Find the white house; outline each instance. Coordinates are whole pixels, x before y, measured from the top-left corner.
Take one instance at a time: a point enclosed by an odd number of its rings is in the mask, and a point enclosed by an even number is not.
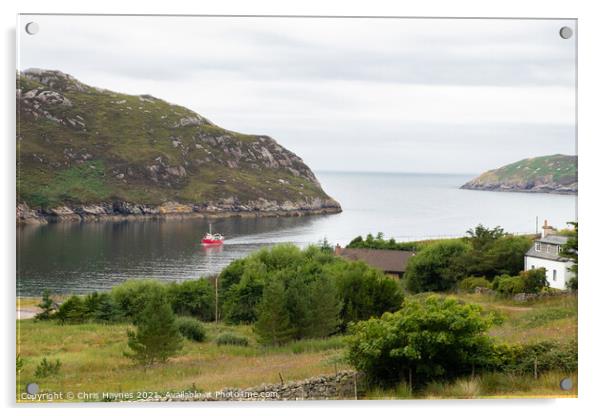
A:
[[[552,234],[556,231],[548,225],[546,221],[543,227],[543,233],[542,238],[535,240],[534,244],[525,255],[525,270],[540,268],[546,268],[546,276],[549,283],[550,287],[564,290],[568,281],[573,277],[573,273],[568,269],[575,264],[569,259],[561,255],[561,248],[567,241],[569,237]]]

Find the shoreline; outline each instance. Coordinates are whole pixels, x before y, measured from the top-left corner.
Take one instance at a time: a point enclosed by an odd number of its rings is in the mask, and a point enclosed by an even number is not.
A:
[[[17,206],[16,226],[39,225],[45,225],[54,223],[69,222],[81,223],[100,222],[154,221],[181,220],[202,218],[206,219],[237,218],[300,217],[314,215],[329,215],[341,213],[342,209],[337,205],[325,205],[318,207],[305,207],[289,209],[278,208],[265,210],[249,209],[231,209],[199,210],[194,207],[178,205],[174,210],[170,211],[162,209],[139,209],[133,212],[117,213],[111,213],[104,210],[81,207],[73,209],[65,207],[58,208],[49,213],[37,211]]]
[[[478,187],[462,185],[459,189],[465,190],[482,191],[498,192],[519,193],[542,194],[562,195],[571,196],[577,196],[579,192],[570,190],[538,190],[514,188],[509,188],[495,187],[491,188],[485,187]]]

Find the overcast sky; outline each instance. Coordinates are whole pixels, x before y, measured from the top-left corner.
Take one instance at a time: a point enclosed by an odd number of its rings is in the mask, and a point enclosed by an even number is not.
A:
[[[560,26],[576,27],[572,20],[340,19],[273,18],[21,16],[19,30],[19,70],[33,67],[62,70],[91,85],[129,94],[148,94],[188,107],[225,128],[246,133],[267,134],[298,155],[314,170],[476,173],[527,157],[556,153],[575,154],[575,36],[566,41],[559,36]],[[39,23],[39,33],[31,37],[22,30],[29,20]]]

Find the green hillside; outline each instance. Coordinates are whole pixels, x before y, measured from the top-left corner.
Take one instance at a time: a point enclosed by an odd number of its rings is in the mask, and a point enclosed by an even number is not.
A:
[[[99,205],[95,211],[111,214],[118,208],[129,207],[135,212],[151,211],[167,203],[183,204],[196,211],[211,210],[223,211],[304,210],[340,210],[338,203],[325,194],[313,173],[298,156],[284,148],[270,137],[242,134],[221,128],[193,111],[148,95],[133,96],[91,87],[62,72],[32,69],[17,74],[17,180],[18,202],[43,214],[60,212],[56,208],[67,207],[72,210],[82,206]]]
[[[526,159],[486,172],[475,178],[462,186],[463,189],[502,191],[531,192],[572,194],[577,193],[577,156],[573,156],[556,154],[557,155],[544,156]]]

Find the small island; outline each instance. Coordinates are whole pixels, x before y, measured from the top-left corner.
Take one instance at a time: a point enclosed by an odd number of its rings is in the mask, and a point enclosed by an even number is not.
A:
[[[578,190],[577,167],[577,156],[557,154],[525,159],[484,173],[461,186],[462,189],[492,191],[546,193],[572,195],[576,195]]]

